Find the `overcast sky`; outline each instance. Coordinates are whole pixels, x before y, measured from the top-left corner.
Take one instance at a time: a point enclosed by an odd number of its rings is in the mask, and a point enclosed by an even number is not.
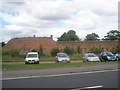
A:
[[[35,35],[38,37],[48,36],[53,35],[53,39],[55,40],[59,37],[65,32],[69,31],[70,30],[75,30],[80,39],[84,39],[87,34],[94,33],[98,34],[102,39],[110,30],[118,30],[118,1],[120,0],[2,0],[2,7],[0,7],[0,22],[0,28],[2,32],[2,35],[0,35],[0,42],[2,41],[6,42],[12,38],[21,37],[33,37],[31,36]]]

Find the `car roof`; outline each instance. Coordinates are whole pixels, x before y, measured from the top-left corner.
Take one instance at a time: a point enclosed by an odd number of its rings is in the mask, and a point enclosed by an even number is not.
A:
[[[39,54],[36,52],[28,52],[28,54]]]
[[[67,54],[65,53],[56,53],[59,54]]]
[[[94,53],[86,53],[85,55],[93,54],[96,55]]]

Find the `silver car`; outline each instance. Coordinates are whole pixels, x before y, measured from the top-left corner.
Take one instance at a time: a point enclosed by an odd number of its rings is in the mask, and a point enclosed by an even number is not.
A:
[[[56,62],[65,62],[70,63],[70,59],[68,55],[65,53],[57,53],[56,60]]]
[[[120,61],[120,53],[116,53],[118,54],[115,54],[117,62],[119,59]]]
[[[100,61],[99,57],[97,56],[93,53],[86,53],[88,54],[84,54],[83,58],[83,62],[89,62]]]

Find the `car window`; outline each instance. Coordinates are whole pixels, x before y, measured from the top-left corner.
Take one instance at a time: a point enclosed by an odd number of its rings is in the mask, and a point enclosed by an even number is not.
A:
[[[37,57],[37,54],[29,54],[28,53],[27,58],[32,58]]]
[[[96,57],[96,55],[92,54],[88,54],[87,57]]]
[[[107,57],[108,56],[110,56],[115,55],[110,52],[106,52]]]
[[[58,57],[69,57],[65,54],[59,54]]]

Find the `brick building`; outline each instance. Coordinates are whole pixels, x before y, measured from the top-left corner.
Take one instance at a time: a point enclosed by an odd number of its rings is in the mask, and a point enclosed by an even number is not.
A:
[[[114,48],[119,45],[120,45],[120,41],[78,41],[80,42],[76,41],[54,41],[52,37],[52,35],[49,37],[34,37],[36,36],[32,37],[18,38],[14,38],[9,41],[8,42],[3,48],[3,50],[8,50],[13,47],[17,47],[20,51],[22,53],[26,53],[34,49],[39,49],[39,48],[41,44],[43,48],[43,52],[47,55],[50,55],[50,51],[54,48],[60,48],[58,49],[62,50],[67,46],[69,46],[71,48],[77,49],[78,46],[80,46],[82,50],[82,53],[86,53],[90,48],[94,46],[98,48],[100,47],[101,48],[105,51],[108,51]]]

